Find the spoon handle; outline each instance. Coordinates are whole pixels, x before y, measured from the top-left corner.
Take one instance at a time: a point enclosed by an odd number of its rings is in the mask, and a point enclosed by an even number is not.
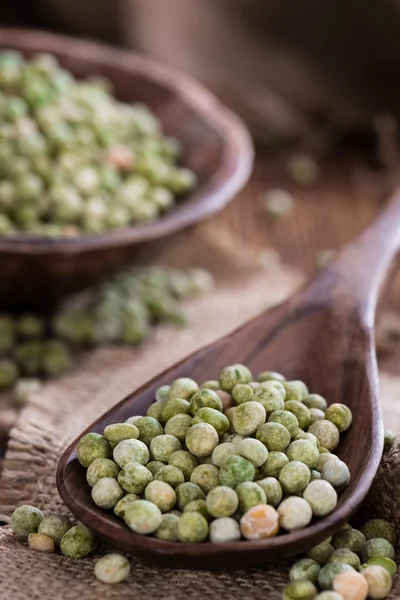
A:
[[[331,277],[334,273],[335,284],[333,292],[340,302],[349,301],[357,308],[364,323],[369,327],[373,327],[377,300],[382,286],[388,274],[390,265],[400,248],[400,187],[392,195],[385,207],[373,223],[340,253],[334,263],[321,275],[322,279]]]

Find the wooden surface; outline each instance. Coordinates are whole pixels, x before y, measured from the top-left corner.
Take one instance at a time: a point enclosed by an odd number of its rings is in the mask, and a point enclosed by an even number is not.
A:
[[[85,470],[75,457],[80,435],[63,454],[57,469],[57,485],[62,498],[73,514],[112,546],[167,567],[196,568],[199,563],[203,569],[251,566],[297,554],[320,543],[351,518],[364,499],[373,481],[381,459],[383,446],[383,425],[379,399],[378,376],[373,335],[374,320],[377,298],[390,265],[400,246],[400,191],[397,192],[371,227],[340,253],[337,259],[306,288],[278,307],[256,318],[221,340],[194,354],[157,377],[114,407],[85,430],[101,433],[109,423],[124,421],[133,414],[143,414],[152,402],[158,387],[179,377],[191,377],[198,381],[216,378],[225,365],[237,362],[248,365],[253,373],[260,372],[267,364],[290,379],[303,379],[313,392],[321,393],[330,403],[346,403],[357,417],[349,430],[342,438],[338,454],[348,465],[351,475],[350,484],[340,493],[337,508],[324,519],[317,520],[304,530],[257,542],[238,542],[219,545],[205,543],[200,545],[172,543],[134,535],[115,516],[96,507],[91,499],[90,488],[85,482]]]
[[[103,76],[112,82],[117,97],[123,101],[146,103],[161,120],[165,134],[178,138],[182,147],[182,164],[195,172],[198,182],[197,188],[160,219],[96,235],[84,235],[73,238],[52,239],[24,234],[0,238],[0,308],[28,309],[44,310],[70,293],[74,292],[111,274],[132,262],[139,244],[171,234],[203,219],[224,207],[248,178],[252,166],[253,150],[249,134],[240,120],[199,84],[167,67],[136,54],[113,49],[103,45],[45,33],[0,29],[0,48],[17,48],[27,56],[40,52],[50,52],[58,57],[62,66],[79,78],[95,75]]]

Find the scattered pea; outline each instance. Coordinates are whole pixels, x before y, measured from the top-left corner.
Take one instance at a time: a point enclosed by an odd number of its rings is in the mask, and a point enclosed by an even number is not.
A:
[[[309,558],[304,558],[294,564],[291,569],[289,575],[291,581],[304,580],[310,581],[315,584],[317,583],[318,577],[320,570],[320,565],[315,561]]]
[[[377,565],[372,565],[362,570],[362,575],[366,580],[368,584],[368,595],[373,600],[379,600],[385,598],[389,593],[392,587],[392,578],[386,569]]]
[[[65,533],[60,542],[60,549],[62,554],[70,558],[78,559],[87,557],[89,555],[96,549],[96,538],[88,528],[80,523],[70,528],[66,533]]]
[[[44,517],[43,513],[36,507],[28,505],[22,505],[14,510],[11,520],[11,526],[13,531],[18,537],[25,538],[32,533],[37,533],[40,524]]]
[[[364,535],[367,540],[374,538],[383,538],[390,542],[393,546],[397,541],[397,531],[394,525],[383,519],[371,519],[366,522],[361,528],[360,530]]]
[[[28,535],[28,543],[31,548],[36,551],[47,553],[53,553],[55,550],[55,545],[54,540],[50,537],[44,534],[40,533],[32,533]]]
[[[130,566],[127,558],[117,553],[111,553],[102,557],[96,562],[94,571],[96,578],[104,583],[113,584],[119,583],[128,578],[130,571]]]
[[[313,600],[316,596],[317,590],[315,586],[311,581],[305,580],[297,580],[291,582],[284,587],[282,598],[284,600]]]
[[[46,536],[52,539],[55,544],[58,545],[60,544],[62,538],[65,534],[71,527],[70,521],[67,517],[60,515],[50,515],[44,517],[40,523],[38,529],[38,533]]]

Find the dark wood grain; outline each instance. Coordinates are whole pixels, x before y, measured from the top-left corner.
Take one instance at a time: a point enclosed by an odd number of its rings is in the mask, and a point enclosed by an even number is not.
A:
[[[400,195],[399,191],[374,224],[353,243],[343,250],[336,261],[316,278],[310,286],[278,307],[258,317],[223,339],[194,354],[157,377],[114,407],[86,430],[101,432],[108,423],[123,421],[133,414],[143,414],[153,399],[157,387],[178,377],[189,376],[200,381],[216,377],[223,366],[237,362],[245,363],[255,372],[269,368],[279,370],[289,378],[301,378],[314,390],[325,396],[329,402],[345,402],[351,409],[355,417],[351,429],[343,435],[338,454],[348,465],[351,473],[351,482],[340,495],[338,505],[333,513],[302,531],[285,534],[259,542],[239,542],[223,544],[186,544],[166,542],[134,534],[113,515],[96,507],[90,498],[90,489],[85,481],[85,472],[76,459],[77,438],[64,453],[57,468],[57,484],[62,498],[73,514],[113,546],[165,566],[187,568],[222,568],[255,565],[303,552],[329,536],[352,516],[366,495],[378,468],[383,448],[383,427],[378,394],[378,376],[373,338],[374,315],[378,295],[390,264],[400,245]]]
[[[40,52],[50,52],[56,55],[64,67],[80,78],[90,75],[103,75],[112,82],[118,98],[129,102],[136,101],[146,103],[161,120],[165,133],[180,140],[182,147],[182,163],[196,173],[199,183],[197,189],[178,204],[174,210],[153,222],[97,235],[86,235],[71,239],[47,239],[24,235],[0,238],[0,305],[41,309],[65,296],[105,277],[132,261],[139,245],[171,234],[209,216],[222,208],[244,184],[250,174],[253,156],[252,142],[241,120],[220,104],[214,96],[188,77],[173,70],[136,54],[118,50],[102,45],[44,33],[29,31],[0,29],[0,48],[17,48],[27,56]]]

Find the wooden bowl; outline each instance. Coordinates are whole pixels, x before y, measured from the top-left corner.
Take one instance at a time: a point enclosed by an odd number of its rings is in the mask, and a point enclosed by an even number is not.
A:
[[[250,175],[253,158],[253,146],[248,132],[239,118],[219,103],[215,97],[192,79],[168,67],[131,52],[114,49],[100,44],[39,32],[9,29],[0,29],[0,50],[8,48],[18,49],[27,57],[38,52],[48,52],[57,56],[62,66],[79,78],[95,75],[105,76],[113,83],[118,98],[124,101],[137,101],[146,103],[160,119],[166,134],[176,137],[182,144],[182,164],[196,172],[199,184],[195,191],[182,200],[173,211],[150,223],[130,227],[98,235],[84,235],[76,238],[47,239],[42,237],[23,235],[0,237],[0,305],[4,307],[46,309],[68,294],[74,292],[111,274],[132,261],[139,245],[174,233],[205,218],[222,209],[244,184]]]

